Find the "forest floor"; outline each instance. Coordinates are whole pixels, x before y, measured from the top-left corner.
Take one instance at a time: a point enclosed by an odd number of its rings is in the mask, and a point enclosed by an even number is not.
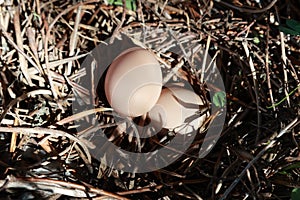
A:
[[[298,0],[281,1],[275,0],[262,1],[246,0],[221,1],[205,0],[128,0],[124,1],[92,0],[81,1],[71,0],[0,0],[0,171],[1,199],[185,199],[300,199],[300,19],[300,9]],[[219,107],[225,115],[225,121],[216,143],[208,154],[198,158],[198,153],[206,135],[198,133],[189,149],[178,159],[166,167],[145,173],[121,172],[106,166],[107,157],[96,157],[87,150],[92,144],[81,135],[86,130],[91,133],[99,129],[104,130],[107,136],[115,137],[113,131],[116,124],[110,113],[109,105],[103,98],[103,91],[91,91],[83,85],[83,79],[94,85],[95,68],[83,66],[86,56],[99,45],[119,39],[121,34],[131,38],[142,33],[141,44],[154,52],[161,63],[190,82],[193,88],[203,88],[204,93],[212,105]],[[207,95],[212,90],[199,80],[203,71],[195,69],[187,64],[198,49],[202,49],[204,53],[212,58],[223,80],[225,91],[215,98],[211,98]],[[114,141],[123,148],[134,149],[142,143],[145,151],[152,149],[153,139],[139,141],[120,134]],[[79,98],[84,100],[88,95],[94,103],[93,109],[75,114],[72,107]],[[170,47],[174,42],[186,51],[189,56],[183,57],[170,53]],[[79,131],[80,120],[90,123],[90,127]],[[151,34],[144,37],[145,30],[152,30]],[[176,68],[183,58],[184,66]],[[211,116],[218,116],[218,111]],[[172,37],[167,40],[170,32]]]

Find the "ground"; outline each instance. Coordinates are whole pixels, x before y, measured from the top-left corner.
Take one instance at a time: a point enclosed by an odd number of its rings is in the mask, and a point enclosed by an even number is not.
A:
[[[0,141],[0,166],[1,198],[10,199],[198,199],[300,199],[300,128],[299,123],[300,103],[300,9],[298,0],[282,1],[276,0],[262,1],[164,0],[144,0],[112,1],[90,0],[84,1],[0,0]],[[110,107],[100,86],[90,90],[83,83],[93,83],[98,70],[86,65],[84,61],[91,51],[104,42],[112,42],[121,37],[134,37],[134,33],[145,34],[144,30],[151,30],[153,34],[148,35],[138,44],[146,47],[154,53],[166,70],[164,75],[176,70],[173,77],[176,83],[184,79],[190,84],[198,95],[203,95],[207,100],[209,107],[217,107],[219,112],[213,112],[207,122],[206,130],[199,132],[188,150],[178,159],[166,167],[145,173],[131,173],[114,170],[105,165],[107,156],[96,157],[86,148],[96,144],[82,137],[83,132],[95,133],[99,128],[116,144],[132,152],[142,143],[142,152],[164,147],[177,134],[171,135],[166,129],[154,138],[139,140],[124,134],[115,135],[115,121],[111,116]],[[222,78],[224,85],[224,91],[201,81],[202,72],[195,69],[188,58],[197,58],[197,52],[193,52],[192,48],[199,49],[212,58]],[[198,153],[211,123],[219,113],[225,114],[225,121],[220,135],[212,150],[203,157],[199,158]],[[78,113],[73,108],[78,99],[83,99],[82,105],[93,105],[93,109]],[[179,45],[189,53],[191,57],[174,54],[170,48],[172,43]],[[88,122],[91,126],[78,131],[82,124],[77,121]],[[158,144],[165,134],[169,135],[167,142]],[[171,33],[171,39],[165,40],[166,33]],[[208,96],[214,91],[216,96]]]

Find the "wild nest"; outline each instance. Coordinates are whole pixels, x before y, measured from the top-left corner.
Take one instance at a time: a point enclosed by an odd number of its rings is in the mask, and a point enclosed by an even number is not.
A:
[[[103,1],[97,0],[79,1],[17,1],[5,0],[0,2],[1,57],[0,64],[0,144],[1,196],[12,199],[214,199],[284,199],[289,198],[296,199],[300,192],[300,151],[299,119],[300,71],[300,16],[296,1],[235,1],[231,2],[194,0],[190,1],[160,0]],[[152,51],[163,67],[164,76],[175,82],[186,81],[192,86],[196,93],[207,98],[207,104],[227,108],[225,123],[219,136],[213,148],[206,156],[199,158],[198,153],[209,125],[215,119],[211,117],[207,120],[205,132],[197,134],[192,144],[176,161],[166,167],[145,173],[132,173],[116,170],[107,165],[107,156],[95,157],[90,152],[89,147],[102,148],[83,134],[93,135],[100,130],[115,144],[130,151],[152,151],[157,148],[163,148],[177,133],[166,130],[154,137],[140,140],[129,134],[115,132],[117,123],[105,98],[104,90],[98,88],[97,75],[99,69],[92,63],[84,65],[84,61],[93,49],[102,44],[108,44],[125,37],[135,38],[134,42]],[[200,51],[202,55],[210,55],[222,77],[226,93],[221,93],[215,98],[210,98],[208,93],[219,88],[211,89],[201,81],[202,69],[196,70],[191,61],[204,58],[197,56]],[[88,103],[94,107],[78,113],[73,108],[78,101],[85,107]],[[172,53],[174,45],[180,46],[181,54]],[[94,86],[92,90],[83,86],[84,82]],[[90,125],[82,128],[82,121]],[[219,113],[210,113],[215,117]]]

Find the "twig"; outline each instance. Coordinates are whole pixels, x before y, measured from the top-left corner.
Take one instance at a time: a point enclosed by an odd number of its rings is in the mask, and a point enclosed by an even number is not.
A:
[[[147,186],[140,188],[132,190],[117,192],[117,194],[122,195],[129,195],[142,193],[147,192],[155,192],[155,190],[158,190],[167,185],[165,184],[159,184],[161,185]],[[183,180],[171,182],[166,183],[170,186],[173,186],[185,184],[195,184],[205,182],[205,180],[197,179],[195,180]]]
[[[82,5],[77,8],[77,13],[74,26],[74,29],[70,38],[69,53],[69,55],[70,57],[74,55],[75,52],[74,51],[76,47],[77,41],[78,29],[81,18]],[[72,68],[72,62],[69,62],[67,66],[66,74],[67,76],[71,74]]]
[[[174,66],[176,67],[173,67],[169,73],[163,78],[163,85],[165,85],[174,75],[178,73],[178,70],[184,65],[184,61],[183,59],[179,59],[181,60]]]
[[[158,14],[159,18],[164,12],[164,10],[166,6],[167,5],[169,0],[165,0],[165,1],[161,7],[160,5],[161,13]]]
[[[285,134],[286,132],[294,127],[298,124],[299,124],[299,118],[297,117],[289,124],[283,129],[280,132],[275,139],[271,140],[268,145],[263,148],[247,165],[239,175],[230,186],[224,193],[220,199],[221,200],[225,200],[230,193],[241,180],[242,178],[249,169],[260,157],[264,155],[264,153],[274,145],[278,138],[279,138]]]
[[[48,67],[51,69],[57,67],[57,66],[62,65],[66,63],[71,62],[84,57],[88,55],[90,53],[83,53],[85,54],[78,55],[71,57],[65,58],[61,60],[58,60],[52,61],[48,63]]]
[[[17,44],[16,44],[8,33],[2,25],[0,22],[0,31],[2,31],[3,36],[7,39],[8,43],[12,45],[15,49],[27,59],[30,63],[31,64],[32,64],[41,74],[43,70],[29,57],[26,53],[19,48]]]
[[[97,95],[96,91],[95,78],[95,74],[94,72],[97,68],[98,64],[96,60],[97,59],[93,59],[93,62],[92,60],[90,69],[91,79],[91,93],[92,105],[96,105],[96,95]]]
[[[89,0],[85,2],[81,2],[64,10],[59,14],[58,14],[49,26],[46,35],[44,45],[45,58],[45,62],[47,74],[48,80],[51,88],[52,94],[54,97],[54,99],[58,99],[56,98],[58,97],[54,87],[53,81],[50,72],[49,64],[48,47],[48,43],[50,36],[51,31],[55,24],[58,20],[61,17],[65,14],[79,7],[80,6],[91,3],[99,2],[99,0]]]
[[[256,20],[253,20],[250,24],[246,26],[243,30],[236,35],[236,37],[238,37],[244,33],[245,33],[245,31],[248,36],[248,33],[251,27],[255,24]]]
[[[93,109],[81,112],[68,117],[63,119],[56,123],[59,125],[62,125],[70,122],[73,121],[77,120],[89,115],[94,114],[97,112],[112,111],[112,109],[110,108],[97,108]]]
[[[21,51],[24,51],[23,46],[23,41],[21,33],[20,20],[20,13],[18,5],[15,9],[14,22],[15,33],[17,45]],[[19,59],[19,63],[21,71],[25,78],[29,86],[33,86],[33,84],[29,75],[28,70],[28,64],[26,61],[24,56],[19,52],[18,51]]]
[[[287,60],[285,48],[284,35],[284,33],[282,32],[280,32],[280,38],[281,48],[283,64],[284,81],[284,89],[285,95],[287,98],[287,102],[290,107],[290,99],[288,93],[288,84],[287,67]]]
[[[0,132],[7,132],[11,133],[16,132],[27,134],[43,134],[50,135],[53,137],[66,137],[73,141],[77,143],[81,146],[85,153],[88,161],[91,163],[91,156],[88,149],[84,143],[81,140],[74,136],[66,132],[59,130],[50,129],[46,128],[35,128],[17,127],[1,127],[0,125]]]
[[[37,89],[39,90],[35,90],[24,94],[12,100],[5,108],[0,116],[0,125],[2,121],[3,120],[7,113],[12,107],[14,105],[18,102],[19,102],[25,99],[30,96],[36,96],[34,95],[44,94],[51,95],[51,92],[49,90],[41,89]]]
[[[36,37],[35,33],[34,28],[30,27],[28,27],[26,31],[26,33],[28,40],[29,46],[33,53],[35,61],[38,63],[39,60],[37,59],[39,58],[38,53],[36,41],[35,42]]]
[[[267,42],[266,43],[266,49],[265,53],[266,55],[265,59],[266,75],[267,83],[269,91],[271,103],[274,111],[275,111],[274,101],[272,89],[271,82],[269,66],[269,44],[268,46],[269,42],[268,43],[269,39],[269,30],[270,32],[269,26],[268,26],[266,38]]]
[[[276,138],[280,138],[281,137],[289,130],[293,127],[294,127],[300,123],[299,118],[298,116],[297,118],[296,118],[289,124],[283,129],[281,130],[279,134],[278,134]]]
[[[17,144],[16,146],[18,134],[17,132],[13,132],[11,137],[10,150],[9,152],[11,153],[15,152],[15,151]],[[18,121],[16,117],[14,120],[14,124],[12,125],[16,126],[18,125]]]
[[[6,180],[0,180],[0,185],[2,185],[2,188],[8,189],[13,188],[24,188],[28,190],[37,190],[50,191],[54,194],[61,194],[73,197],[85,198],[86,197],[95,197],[98,195],[103,195],[116,199],[121,199],[126,200],[127,198],[100,189],[89,186],[84,185],[74,184],[76,183],[67,182],[59,180],[44,179],[40,178],[17,178],[13,176],[9,176]]]
[[[243,12],[256,14],[265,12],[272,8],[275,4],[276,4],[277,0],[274,0],[269,4],[265,7],[260,9],[250,9],[238,7],[224,1],[220,0],[215,0],[215,2],[219,3],[231,8],[239,11],[243,13]]]
[[[242,43],[243,46],[248,60],[251,71],[252,76],[253,80],[255,96],[256,100],[257,118],[257,131],[256,140],[255,142],[257,143],[260,136],[261,117],[261,112],[259,107],[260,103],[259,95],[258,94],[259,90],[257,81],[256,70],[254,66],[253,61],[248,48],[248,44],[247,40],[244,40]]]
[[[121,21],[117,26],[114,31],[110,39],[110,44],[112,44],[115,38],[118,34],[125,21],[126,17],[127,8],[126,7],[126,0],[122,0],[123,8],[122,16]]]
[[[203,56],[203,61],[202,65],[201,76],[200,83],[203,83],[204,79],[205,71],[206,64],[208,53],[209,48],[211,40],[211,36],[209,34],[208,36],[206,46],[205,52]]]

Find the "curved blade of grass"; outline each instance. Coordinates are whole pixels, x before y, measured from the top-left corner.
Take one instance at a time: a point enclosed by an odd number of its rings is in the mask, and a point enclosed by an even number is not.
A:
[[[289,96],[291,96],[299,87],[300,89],[300,85],[299,85],[295,88],[286,96],[277,103],[271,106],[268,106],[267,109],[273,108],[276,107],[286,100],[288,97]]]
[[[77,120],[89,115],[93,114],[97,112],[111,111],[114,109],[110,108],[97,108],[93,109],[81,112],[68,117],[63,119],[56,123],[59,125],[62,125],[70,122],[73,121]]]

